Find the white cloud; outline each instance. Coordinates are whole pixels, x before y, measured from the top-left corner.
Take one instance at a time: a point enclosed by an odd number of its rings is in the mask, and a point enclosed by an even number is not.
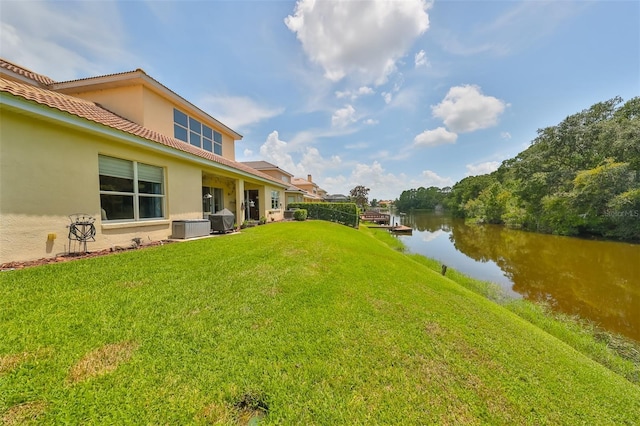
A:
[[[447,131],[444,127],[439,127],[433,130],[426,130],[414,138],[414,146],[422,146],[431,147],[444,144],[454,144],[457,139],[457,134],[452,132]]]
[[[122,71],[121,67],[133,68],[131,64],[140,65],[132,55],[126,52],[125,43],[126,36],[117,4],[113,2],[31,2],[3,1],[1,7],[0,44],[4,58],[60,81],[68,80],[107,73],[115,70]]]
[[[501,132],[500,136],[502,137],[500,138],[507,139],[511,139],[512,136],[511,135],[509,132]]]
[[[431,4],[423,0],[390,1],[384,0],[353,1],[345,0],[321,1],[309,0],[298,0],[294,13],[285,19],[285,24],[297,37],[310,60],[318,64],[324,69],[325,77],[332,81],[339,81],[347,75],[355,75],[358,80],[368,83],[383,84],[396,68],[396,61],[403,57],[415,39],[429,28],[429,18],[427,11]]]
[[[363,86],[356,90],[337,91],[335,92],[336,98],[340,99],[344,98],[348,98],[352,101],[354,101],[361,96],[374,94],[375,92],[373,89],[367,86]]]
[[[358,185],[363,185],[370,189],[369,195],[369,199],[393,199],[399,197],[399,188],[405,188],[407,184],[407,178],[404,174],[396,175],[387,172],[377,160],[370,164],[356,163],[348,176],[339,175],[322,180],[322,187],[330,193],[341,193],[348,195],[350,190]]]
[[[497,161],[489,161],[477,164],[467,164],[466,167],[467,171],[466,176],[472,176],[481,175],[493,172],[493,171],[497,170],[501,163]]]
[[[327,169],[331,169],[337,167],[341,164],[341,158],[335,155],[328,158],[322,157],[319,150],[314,147],[306,147],[289,143],[279,139],[279,134],[276,130],[268,135],[264,144],[260,146],[260,155],[262,159],[277,165],[284,170],[296,176],[305,176],[308,174],[318,175]],[[300,160],[295,161],[294,156]]]
[[[284,108],[273,108],[261,105],[248,97],[234,96],[206,96],[200,100],[199,104],[214,117],[226,125],[232,128],[237,129],[271,118],[280,114],[284,111]]]
[[[440,188],[451,186],[455,183],[450,177],[441,177],[436,173],[430,170],[426,170],[422,172],[422,186],[427,187],[434,186]]]
[[[414,58],[415,68],[421,67],[422,66],[426,67],[430,66],[430,65],[426,56],[426,52],[424,50],[420,50],[419,52],[415,54]]]
[[[490,127],[496,125],[499,117],[508,105],[503,101],[491,96],[486,96],[481,93],[481,89],[478,86],[472,85],[459,86],[451,87],[442,102],[432,107],[433,116],[440,118],[448,128],[454,132],[459,133],[469,132]]]
[[[379,123],[379,121],[374,119],[368,119],[364,121],[364,124],[369,125],[374,125]]]
[[[346,105],[345,107],[338,110],[333,114],[331,121],[333,127],[341,127],[339,128],[345,127],[357,121],[355,117],[355,108],[350,105]]]
[[[253,152],[252,150],[247,148],[243,150],[243,154],[245,158],[251,158],[253,156]]]
[[[381,95],[383,98],[386,104],[389,104],[392,100],[392,94],[387,92],[383,92]]]

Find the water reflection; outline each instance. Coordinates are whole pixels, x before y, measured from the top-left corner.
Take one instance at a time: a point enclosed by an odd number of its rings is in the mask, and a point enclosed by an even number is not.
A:
[[[401,237],[410,250],[439,260],[469,275],[482,279],[494,281],[503,286],[508,293],[517,294],[529,300],[546,301],[555,309],[565,313],[578,315],[596,322],[606,328],[628,336],[640,341],[640,245],[602,241],[595,241],[525,232],[489,225],[467,225],[463,221],[446,216],[429,213],[416,213],[396,218],[396,220],[414,229],[413,236]]]

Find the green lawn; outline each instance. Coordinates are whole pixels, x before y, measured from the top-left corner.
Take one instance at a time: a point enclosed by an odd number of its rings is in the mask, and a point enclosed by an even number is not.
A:
[[[428,265],[389,247],[366,228],[359,230],[320,221],[278,223],[243,230],[242,234],[167,245],[97,258],[0,273],[0,423],[89,424],[245,424],[249,423],[272,424],[636,424],[640,423],[640,388],[505,308],[434,272]]]

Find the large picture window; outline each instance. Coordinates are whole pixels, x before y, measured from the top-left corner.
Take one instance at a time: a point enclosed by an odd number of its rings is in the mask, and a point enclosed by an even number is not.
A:
[[[140,220],[164,218],[164,172],[161,167],[100,155],[99,162],[100,196],[103,220]]]
[[[222,155],[222,134],[214,130],[206,125],[178,110],[174,108],[174,137],[185,142],[218,155]]]

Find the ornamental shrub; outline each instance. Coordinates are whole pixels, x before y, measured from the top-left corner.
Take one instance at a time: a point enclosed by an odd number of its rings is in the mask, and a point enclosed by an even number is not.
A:
[[[324,220],[338,223],[356,228],[358,228],[359,222],[359,218],[358,209],[354,203],[335,203],[317,202],[315,203],[292,203],[288,205],[288,209],[305,209],[310,219]]]
[[[293,212],[293,218],[298,221],[305,221],[307,218],[307,210],[305,209],[298,209]]]

